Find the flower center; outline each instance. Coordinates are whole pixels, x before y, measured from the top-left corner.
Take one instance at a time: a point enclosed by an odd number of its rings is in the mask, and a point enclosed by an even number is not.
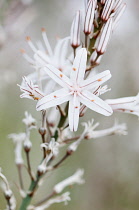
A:
[[[75,85],[74,84],[71,88],[72,93],[77,95],[81,92],[81,88],[79,86]]]

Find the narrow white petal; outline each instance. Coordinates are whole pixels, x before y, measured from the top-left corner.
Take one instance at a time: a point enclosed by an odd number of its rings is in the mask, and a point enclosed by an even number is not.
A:
[[[79,117],[80,103],[77,97],[75,96],[73,97],[72,98],[69,103],[69,109],[68,114],[69,122],[69,126],[71,131],[77,131],[79,121]]]
[[[114,99],[109,99],[105,101],[111,106],[114,106],[119,107],[124,106],[122,105],[131,106],[136,105],[137,100],[137,96],[132,96],[134,97],[126,97]]]
[[[68,77],[59,70],[53,66],[51,65],[46,65],[46,67],[44,69],[47,74],[57,83],[63,87],[66,88],[70,88],[68,87],[72,86],[72,83]]]
[[[102,85],[102,84],[111,78],[111,74],[109,70],[105,70],[107,71],[103,71],[103,72],[96,75],[90,78],[83,81],[81,87],[81,88],[85,88],[87,90],[94,88],[94,87]]]
[[[68,90],[67,90],[63,88],[63,89],[58,90],[48,95],[43,97],[42,99],[38,101],[36,108],[37,110],[38,111],[52,107],[57,106],[55,105],[59,105],[69,100],[70,100],[71,96]]]
[[[90,92],[86,90],[85,90],[81,93],[80,97],[80,101],[89,108],[96,112],[97,112],[106,116],[110,116],[113,112],[110,106],[105,102],[101,99]]]
[[[85,48],[81,48],[81,49],[77,51],[77,54],[73,63],[73,68],[72,68],[70,77],[73,82],[73,83],[78,84],[83,81],[86,68],[87,54],[87,52]]]
[[[42,28],[42,36],[45,44],[48,52],[51,57],[53,54],[50,44],[48,40],[46,32],[44,28]]]

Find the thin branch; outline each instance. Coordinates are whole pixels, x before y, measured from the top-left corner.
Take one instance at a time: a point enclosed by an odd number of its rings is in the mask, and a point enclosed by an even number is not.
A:
[[[26,152],[27,166],[29,175],[30,175],[31,180],[34,180],[34,178],[32,174],[31,166],[30,161],[29,151],[27,152]]]
[[[60,166],[62,162],[67,159],[70,155],[71,154],[67,152],[60,161],[53,166],[53,169],[55,169],[59,167],[59,164]]]
[[[53,192],[45,198],[40,201],[34,205],[36,207],[41,205],[45,202],[47,201],[55,195],[56,195],[56,192]]]
[[[18,173],[20,186],[23,191],[24,188],[22,176],[22,173],[21,168],[22,170],[22,165],[21,164],[17,164]]]

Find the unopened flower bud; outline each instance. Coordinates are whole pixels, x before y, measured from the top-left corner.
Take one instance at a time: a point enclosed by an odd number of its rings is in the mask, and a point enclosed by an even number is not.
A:
[[[10,200],[10,199],[12,196],[12,191],[9,189],[8,191],[7,189],[4,193],[6,199],[9,200]]]
[[[112,18],[113,17],[109,18],[105,25],[103,26],[99,35],[96,41],[96,44],[95,45],[97,53],[100,55],[104,54],[104,53],[106,50],[111,34],[112,30],[112,25],[113,21]]]
[[[102,20],[107,21],[112,11],[114,3],[115,3],[115,0],[106,0],[106,2],[103,9],[101,17]]]
[[[78,48],[76,47],[80,46],[80,11],[77,11],[76,15],[72,23],[71,30],[71,46],[74,48]]]
[[[87,35],[89,35],[91,32],[93,24],[95,11],[97,1],[96,3],[96,0],[90,0],[88,3],[87,9],[86,12],[85,20],[84,25],[84,33]]]
[[[45,135],[46,133],[46,129],[42,127],[40,129],[39,127],[39,132],[41,135]]]
[[[31,150],[32,144],[30,140],[25,140],[24,144],[24,148],[25,152],[29,152]]]

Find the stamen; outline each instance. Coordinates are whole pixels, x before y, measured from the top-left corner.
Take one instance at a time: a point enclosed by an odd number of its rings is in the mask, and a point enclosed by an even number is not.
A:
[[[27,35],[26,40],[28,43],[30,47],[33,51],[34,52],[36,53],[37,49],[36,48],[32,42],[30,37],[28,36]]]
[[[98,81],[102,81],[102,79],[98,79]]]
[[[60,75],[61,79],[63,76],[61,73]]]
[[[76,68],[73,68],[74,71],[76,71]]]

